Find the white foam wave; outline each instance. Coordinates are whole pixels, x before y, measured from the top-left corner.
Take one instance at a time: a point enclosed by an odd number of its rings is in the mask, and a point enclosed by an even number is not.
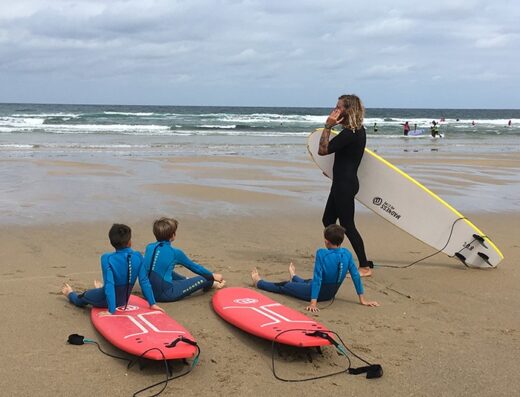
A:
[[[205,128],[222,129],[235,129],[236,127],[236,125],[200,125],[199,128]]]
[[[39,145],[25,144],[0,144],[0,149],[31,149],[36,147]]]
[[[81,116],[83,114],[67,113],[58,112],[56,113],[48,113],[28,114],[22,113],[16,114],[16,113],[11,115],[12,117],[21,118],[39,118],[44,117],[42,118],[53,117],[65,117],[76,118]]]
[[[103,133],[118,133],[122,134],[143,133],[153,133],[170,130],[168,126],[152,125],[143,125],[109,124],[104,125],[102,124],[84,124],[62,125],[54,125],[50,124],[45,126],[45,131],[50,133],[63,134],[80,134]]]
[[[208,114],[203,116],[215,117],[219,121],[238,124],[273,123],[281,124],[279,123],[309,123],[322,124],[326,121],[326,116],[304,115],[288,115],[260,113],[255,113],[251,114]]]
[[[16,127],[25,126],[30,127],[43,125],[45,118],[43,117],[12,117],[6,116],[8,117],[0,117],[0,126],[8,126]]]
[[[105,111],[102,113],[109,115],[118,115],[137,116],[151,116],[157,114],[153,112],[125,112],[109,111]]]

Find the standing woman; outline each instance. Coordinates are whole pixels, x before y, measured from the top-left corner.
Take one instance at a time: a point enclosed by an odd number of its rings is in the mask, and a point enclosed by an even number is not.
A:
[[[341,226],[345,228],[345,232],[356,254],[359,264],[359,272],[361,276],[368,276],[372,274],[373,263],[367,260],[363,240],[354,223],[355,204],[354,199],[359,189],[359,184],[357,176],[357,171],[363,155],[366,144],[366,132],[363,124],[365,108],[357,95],[343,95],[338,98],[337,106],[328,117],[320,139],[319,155],[335,154],[333,169],[332,185],[323,216],[322,222],[325,227],[336,223],[338,217]],[[334,139],[330,140],[331,129],[338,124],[342,125],[343,129]]]

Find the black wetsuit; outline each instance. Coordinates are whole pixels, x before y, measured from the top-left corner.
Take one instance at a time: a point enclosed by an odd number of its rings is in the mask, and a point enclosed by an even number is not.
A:
[[[335,158],[333,168],[333,177],[331,189],[325,209],[322,221],[324,226],[335,224],[338,218],[341,226],[346,229],[346,234],[355,252],[359,262],[359,267],[368,267],[372,264],[367,261],[363,240],[356,228],[354,220],[355,205],[354,198],[359,189],[359,184],[357,176],[357,171],[363,155],[366,143],[366,131],[363,127],[355,131],[346,128],[338,135],[334,139],[330,140],[328,147],[328,153],[335,153]]]

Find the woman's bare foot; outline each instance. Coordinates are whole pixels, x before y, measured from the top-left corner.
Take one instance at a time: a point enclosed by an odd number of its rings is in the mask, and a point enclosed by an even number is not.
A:
[[[261,278],[256,267],[252,270],[251,277],[253,282],[253,286],[256,287],[258,282],[259,280],[260,282]]]
[[[97,288],[101,288],[103,287],[103,283],[102,283],[98,280],[94,280],[94,287]]]
[[[296,274],[295,266],[294,266],[292,262],[291,262],[289,266],[289,268],[290,280],[288,281],[292,281],[293,278]]]
[[[214,281],[212,287],[212,288],[216,289],[220,289],[224,287],[226,283],[226,281],[224,280],[220,281],[221,282],[217,281]]]
[[[73,290],[71,286],[69,284],[65,283],[64,282],[62,289],[62,294],[66,297],[68,298],[69,294],[73,292]]]
[[[367,267],[360,267],[358,270],[361,277],[368,277],[372,275],[372,271],[371,268]]]

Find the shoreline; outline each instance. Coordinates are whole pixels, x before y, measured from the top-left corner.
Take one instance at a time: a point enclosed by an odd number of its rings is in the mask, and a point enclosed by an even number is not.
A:
[[[100,158],[67,158],[1,159],[4,174],[0,181],[0,188],[4,193],[0,205],[0,220],[5,224],[40,224],[136,217],[165,213],[173,210],[177,214],[215,216],[238,214],[246,216],[264,211],[274,211],[287,205],[295,208],[322,209],[327,198],[330,184],[305,153],[295,159],[281,160],[239,156],[115,157],[104,155]],[[514,213],[520,210],[520,201],[514,198],[520,193],[520,161],[517,156],[509,154],[500,155],[490,154],[481,157],[431,154],[427,156],[411,153],[405,155],[388,155],[384,157],[434,192],[463,214],[488,213]],[[357,205],[359,213],[369,212],[361,205]]]

